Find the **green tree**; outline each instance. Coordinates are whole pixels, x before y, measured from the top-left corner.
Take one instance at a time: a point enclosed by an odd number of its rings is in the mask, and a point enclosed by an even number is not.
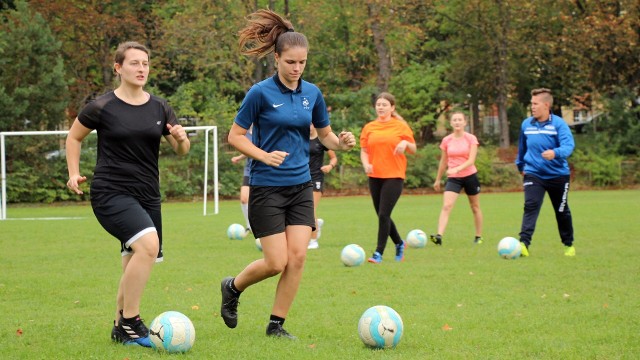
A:
[[[62,44],[60,51],[65,62],[66,72],[72,76],[70,87],[70,102],[68,110],[68,120],[73,120],[81,108],[90,100],[114,87],[114,51],[118,44],[125,41],[137,41],[150,47],[152,51],[152,63],[154,59],[153,45],[147,37],[149,33],[149,23],[153,14],[149,10],[150,6],[147,1],[119,0],[68,0],[62,1],[30,0],[29,5],[43,16]]]
[[[16,10],[1,12],[0,30],[3,34],[0,45],[0,130],[23,130],[27,129],[46,130],[56,129],[64,120],[64,111],[67,104],[67,87],[62,58],[59,54],[61,43],[56,40],[46,22],[40,14],[33,12],[25,2],[16,2]]]

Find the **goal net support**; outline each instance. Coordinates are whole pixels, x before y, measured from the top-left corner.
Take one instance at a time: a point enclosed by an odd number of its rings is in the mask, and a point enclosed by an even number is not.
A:
[[[218,135],[216,126],[191,126],[184,129],[188,132],[204,131],[205,137],[204,159],[203,200],[203,215],[208,215],[207,206],[208,198],[209,168],[210,162],[209,155],[211,150],[213,173],[214,213],[218,214],[219,210],[218,177]],[[0,132],[0,160],[1,184],[0,220],[7,220],[7,182],[6,159],[5,139],[9,137],[28,136],[63,135],[68,135],[68,130],[62,130],[58,131],[28,131]],[[212,146],[210,146],[210,138],[212,138]]]

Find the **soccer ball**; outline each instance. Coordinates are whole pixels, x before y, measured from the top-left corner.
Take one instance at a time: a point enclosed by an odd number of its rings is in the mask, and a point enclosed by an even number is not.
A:
[[[149,335],[153,349],[162,350],[171,353],[185,352],[191,349],[195,340],[195,330],[193,325],[189,318],[180,312],[174,311],[168,311],[160,314],[153,320],[149,329]]]
[[[415,229],[410,231],[407,235],[406,240],[407,245],[412,248],[422,248],[426,246],[426,243],[427,239],[426,235],[423,231],[418,229]]]
[[[344,247],[341,253],[341,260],[345,266],[351,267],[360,265],[364,262],[365,258],[365,253],[364,249],[360,246],[356,244],[351,244]]]
[[[240,240],[244,239],[246,232],[244,227],[240,224],[234,223],[229,226],[227,230],[227,236],[232,240]]]
[[[262,247],[261,242],[259,238],[256,238],[255,241],[256,248],[260,251],[262,251]]]
[[[403,333],[403,323],[401,318],[397,312],[388,306],[381,305],[377,305],[366,310],[361,317],[358,324],[358,330],[359,336],[365,345],[375,348],[394,348],[399,342]]]
[[[501,239],[499,243],[497,248],[499,256],[506,259],[517,259],[521,254],[521,246],[520,242],[516,239],[512,237],[506,237]]]

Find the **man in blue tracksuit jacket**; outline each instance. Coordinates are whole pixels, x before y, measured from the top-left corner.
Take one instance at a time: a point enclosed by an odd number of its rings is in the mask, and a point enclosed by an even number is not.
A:
[[[574,239],[572,218],[568,203],[568,197],[570,178],[570,171],[567,159],[574,150],[575,144],[571,131],[563,119],[551,113],[553,102],[551,90],[545,88],[532,90],[531,107],[532,116],[524,120],[521,126],[518,154],[515,163],[523,176],[523,184],[525,199],[523,216],[520,235],[523,256],[529,256],[528,248],[531,242],[537,219],[544,199],[545,191],[549,194],[554,210],[561,240],[565,247],[565,256],[575,256]]]

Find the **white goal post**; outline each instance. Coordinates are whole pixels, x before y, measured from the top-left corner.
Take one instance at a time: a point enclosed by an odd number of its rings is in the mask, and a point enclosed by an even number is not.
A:
[[[209,135],[213,134],[212,156],[213,160],[214,204],[214,213],[218,214],[219,210],[218,177],[218,141],[217,126],[191,126],[184,129],[188,132],[193,131],[205,131],[204,169],[203,194],[203,215],[207,215],[207,201],[209,166]],[[7,197],[6,182],[7,179],[6,166],[5,138],[12,136],[30,136],[53,135],[65,135],[69,133],[66,129],[59,131],[28,131],[0,132],[0,157],[1,187],[0,220],[7,220],[7,206],[6,201]]]

